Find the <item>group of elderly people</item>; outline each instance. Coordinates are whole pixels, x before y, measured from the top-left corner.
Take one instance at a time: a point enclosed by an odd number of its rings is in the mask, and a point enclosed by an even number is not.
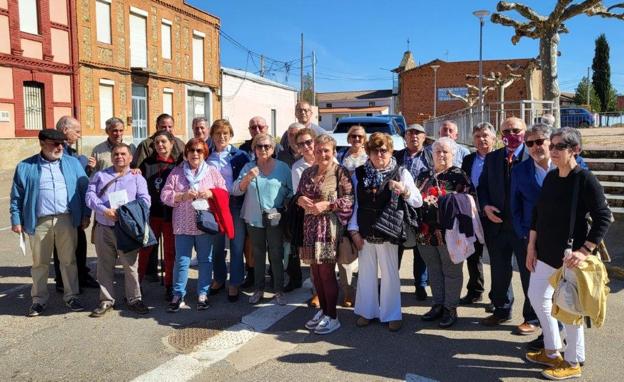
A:
[[[551,314],[553,289],[547,280],[559,266],[576,267],[601,243],[609,224],[610,213],[601,187],[593,175],[579,166],[580,134],[573,128],[555,130],[541,122],[528,129],[522,119],[508,118],[501,126],[503,147],[495,150],[496,133],[488,122],[473,128],[474,154],[457,143],[457,124],[447,120],[440,126],[440,138],[427,147],[425,129],[416,123],[405,128],[405,148],[395,152],[391,136],[383,133],[366,134],[365,128],[356,124],[347,131],[349,147],[337,151],[336,141],[310,122],[308,103],[297,104],[298,122],[291,125],[279,144],[267,131],[266,121],[259,117],[251,118],[249,128],[252,138],[238,148],[230,143],[234,132],[228,120],[216,120],[208,130],[205,119],[193,121],[194,137],[185,144],[173,135],[173,117],[159,116],[162,126],[133,158],[134,148],[122,142],[123,122],[115,117],[107,122],[108,138],[85,163],[91,178],[87,188],[77,161],[68,160],[79,180],[65,181],[65,197],[82,191],[86,195],[54,207],[53,203],[58,196],[53,184],[59,173],[53,164],[63,156],[58,146],[64,137],[45,132],[40,136],[42,151],[39,157],[22,162],[16,170],[11,205],[14,232],[22,233],[25,216],[34,256],[39,257],[30,316],[42,314],[47,298],[41,280],[51,243],[35,246],[31,242],[49,240],[47,232],[63,225],[86,228],[89,209],[96,212],[94,238],[98,259],[97,281],[100,285],[100,304],[91,316],[100,317],[115,306],[112,272],[117,256],[124,265],[127,306],[137,313],[146,314],[149,309],[142,303],[140,283],[146,274],[154,248],[147,246],[124,252],[116,235],[121,206],[134,202],[138,209],[149,208],[149,224],[156,237],[162,237],[167,311],[176,313],[184,306],[193,248],[198,260],[197,310],[208,309],[210,296],[225,288],[228,272],[225,254],[229,254],[228,301],[237,301],[245,282],[245,268],[254,288],[248,302],[258,304],[264,297],[267,252],[275,302],[281,305],[288,303],[284,293],[301,286],[300,261],[308,264],[319,309],[304,326],[318,334],[328,334],[340,328],[336,305],[354,307],[358,327],[368,326],[375,319],[387,324],[390,331],[399,331],[402,325],[399,267],[404,250],[413,249],[415,294],[420,301],[428,298],[426,288],[429,284],[433,301],[431,309],[421,317],[423,321],[437,321],[441,328],[451,327],[458,321],[457,306],[481,302],[484,286],[481,256],[487,246],[491,267],[490,315],[480,322],[489,327],[510,320],[513,297],[511,285],[512,253],[516,256],[525,295],[524,322],[516,330],[518,334],[534,334],[541,326],[543,334],[525,356],[530,361],[551,367],[543,372],[547,378],[561,379],[580,375],[580,365],[585,359],[582,326],[564,325],[567,343],[564,361],[559,351],[562,346],[558,324]],[[67,287],[66,302],[73,311],[83,310],[77,296],[76,275],[67,256],[62,256],[62,274]],[[41,196],[49,199],[33,207],[25,194],[35,185],[27,176],[27,166],[38,166],[42,172]],[[564,259],[571,211],[564,206],[577,203],[572,249]],[[468,293],[460,299],[463,282],[463,263],[466,258],[469,272]],[[209,210],[218,229],[207,231],[201,222]],[[81,202],[84,213],[67,220],[64,216]],[[570,188],[580,187],[578,201],[572,199]],[[593,217],[589,231],[584,216]],[[284,285],[285,271],[290,281]],[[75,249],[66,245],[63,252]]]

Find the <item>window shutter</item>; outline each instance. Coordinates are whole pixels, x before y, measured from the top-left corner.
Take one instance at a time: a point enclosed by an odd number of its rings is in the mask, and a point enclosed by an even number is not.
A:
[[[111,44],[111,34],[110,7],[110,3],[103,1],[98,0],[96,3],[96,19],[97,37],[97,41],[104,43]]]
[[[204,81],[204,58],[203,60],[204,52],[204,38],[197,36],[193,36],[193,41],[192,45],[193,49],[193,79],[199,81]]]
[[[113,99],[113,86],[100,84],[99,89],[99,98],[100,120],[100,128],[104,130],[106,120],[114,116]]]
[[[38,13],[37,0],[19,0],[18,6],[19,10],[19,15],[20,31],[33,34],[39,34]]]
[[[162,57],[166,59],[171,59],[171,25],[170,25],[163,23],[161,26]]]
[[[146,18],[135,14],[130,14],[130,39],[131,67],[147,68],[146,26]]]

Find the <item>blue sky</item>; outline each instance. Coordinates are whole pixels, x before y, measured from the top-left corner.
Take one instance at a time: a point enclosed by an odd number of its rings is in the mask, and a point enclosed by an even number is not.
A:
[[[397,1],[349,0],[317,1],[287,0],[224,0],[218,1],[188,0],[186,1],[220,18],[222,30],[241,44],[255,52],[280,61],[289,62],[299,58],[300,33],[304,33],[304,54],[308,57],[313,49],[317,56],[317,91],[330,91],[391,88],[392,83],[390,70],[398,65],[406,48],[408,39],[417,63],[425,63],[436,58],[451,61],[478,60],[479,24],[472,11],[479,9],[495,10],[497,2],[484,0],[450,1],[401,0]],[[559,66],[560,85],[563,91],[574,91],[581,77],[585,75],[594,55],[594,41],[600,33],[605,33],[611,49],[611,80],[618,93],[624,94],[624,21],[580,15],[566,23],[570,33],[561,35]],[[497,59],[535,57],[538,53],[538,41],[524,38],[515,46],[511,44],[512,28],[492,24],[488,19],[484,28],[484,59]],[[221,42],[221,58],[223,66],[258,72],[261,63],[247,52],[222,37]],[[527,1],[523,2],[546,16],[554,6],[555,0]],[[282,63],[269,65],[267,60],[266,69],[271,69],[270,78],[285,82],[285,69]],[[299,62],[293,62],[287,83],[299,87]],[[523,20],[516,12],[505,12],[516,20]],[[307,58],[303,68],[310,70],[311,59]],[[605,0],[606,5],[615,4],[618,0]]]

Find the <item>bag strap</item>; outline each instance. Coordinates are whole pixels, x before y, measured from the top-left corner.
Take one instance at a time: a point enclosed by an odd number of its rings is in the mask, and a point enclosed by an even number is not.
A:
[[[126,173],[116,176],[104,185],[104,187],[97,193],[97,197],[100,198],[105,194],[108,188],[120,178],[128,173],[126,171]]]
[[[580,186],[580,178],[579,174],[574,174],[575,178],[573,187],[570,219],[569,232],[567,245],[570,250],[573,246],[573,237],[576,218],[577,207],[578,203],[578,197]]]
[[[262,213],[263,210],[262,203],[259,191],[259,186],[258,177],[255,177],[254,179],[256,183],[256,188],[258,199],[258,204]]]

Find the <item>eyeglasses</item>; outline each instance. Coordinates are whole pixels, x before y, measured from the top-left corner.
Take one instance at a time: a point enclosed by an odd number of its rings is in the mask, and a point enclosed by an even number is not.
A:
[[[538,139],[534,140],[528,141],[525,142],[526,146],[530,148],[533,147],[534,144],[538,146],[542,146],[544,144],[545,140],[546,139]]]
[[[348,137],[350,139],[364,139],[364,135],[353,134],[349,134]]]
[[[521,133],[523,130],[524,129],[514,128],[509,128],[511,129],[506,129],[502,130],[502,134],[504,135],[512,133],[516,135]]]
[[[552,151],[552,150],[563,151],[571,147],[570,145],[565,143],[561,143],[553,144],[551,143],[549,146],[549,150]]]
[[[311,139],[309,139],[301,142],[297,142],[297,147],[302,148],[307,147],[311,147],[313,143],[313,140]]]
[[[255,147],[256,150],[264,151],[268,151],[272,149],[273,147],[272,145],[268,144],[257,144]]]
[[[267,126],[259,125],[250,125],[249,128],[249,130],[262,130]]]
[[[376,148],[371,150],[371,153],[374,153],[378,155],[386,155],[389,151],[388,149],[384,148]]]
[[[53,146],[55,147],[64,145],[64,142],[60,141],[47,141],[46,143],[51,146]]]
[[[190,153],[200,153],[200,154],[204,152],[204,150],[200,148],[192,148],[187,151]]]
[[[300,112],[309,113],[313,111],[310,109],[304,109],[298,108],[297,107],[296,112]]]

